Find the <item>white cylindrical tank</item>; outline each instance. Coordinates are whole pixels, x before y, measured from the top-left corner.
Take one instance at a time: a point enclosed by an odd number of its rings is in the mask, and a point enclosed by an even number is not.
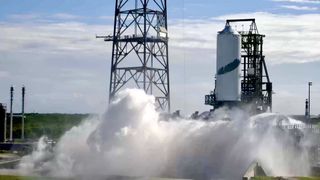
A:
[[[237,32],[233,30],[231,26],[227,24],[223,31],[219,31],[217,39],[217,63],[216,86],[216,101],[241,101],[241,84],[240,80],[241,74],[240,75],[241,59],[241,35]]]

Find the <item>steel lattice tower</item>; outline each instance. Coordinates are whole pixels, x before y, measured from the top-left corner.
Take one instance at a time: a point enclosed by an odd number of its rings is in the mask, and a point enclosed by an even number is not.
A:
[[[255,19],[235,19],[231,20],[227,20],[227,23],[238,22],[251,22],[249,31],[239,31],[242,37],[242,66],[243,64],[242,75],[241,87],[242,93],[241,98],[242,102],[247,103],[251,103],[258,107],[256,110],[259,112],[265,112],[269,110],[272,111],[272,83],[270,80],[268,70],[266,65],[265,56],[263,51],[263,47],[265,35],[259,33],[256,23]]]
[[[156,98],[157,109],[164,111],[170,111],[170,97],[169,74],[168,44],[167,21],[167,0],[116,0],[115,8],[114,27],[113,36],[99,36],[96,38],[104,38],[105,41],[112,41],[113,43],[111,66],[111,70],[109,96],[109,101],[113,98],[116,93],[125,88],[131,87],[142,89],[148,94],[153,94]]]

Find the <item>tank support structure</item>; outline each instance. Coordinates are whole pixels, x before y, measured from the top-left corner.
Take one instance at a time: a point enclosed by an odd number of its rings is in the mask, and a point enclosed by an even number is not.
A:
[[[268,111],[272,111],[272,84],[270,80],[267,68],[263,51],[263,40],[265,36],[259,33],[256,24],[255,19],[233,19],[225,21],[227,25],[231,25],[231,23],[247,22],[251,22],[249,30],[238,31],[241,36],[241,41],[242,45],[241,50],[241,105],[251,105],[253,113],[259,113]],[[205,104],[210,105],[214,107],[213,109],[219,108],[222,104],[216,101],[215,92],[214,90],[210,95],[205,96]]]

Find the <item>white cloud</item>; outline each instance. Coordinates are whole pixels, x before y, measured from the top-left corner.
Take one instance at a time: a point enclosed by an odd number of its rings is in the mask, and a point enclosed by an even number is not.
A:
[[[320,0],[273,0],[271,1],[278,2],[284,2],[299,3],[307,3],[316,4],[320,4]]]
[[[106,20],[114,20],[114,16],[100,16],[99,19]]]
[[[95,39],[95,33],[101,33],[105,30],[110,30],[111,26],[93,25],[88,25],[83,23],[75,22],[66,22],[62,23],[34,24],[4,23],[0,24],[0,31],[2,35],[0,38],[1,39],[0,46],[0,52],[6,53],[11,52],[26,52],[49,53],[49,54],[61,52],[67,52],[72,53],[72,51],[81,52],[89,52],[98,50],[102,51],[103,46],[99,46],[99,41]]]
[[[39,15],[35,14],[11,14],[13,15],[9,15],[8,18],[18,20],[33,20],[39,18]]]
[[[280,85],[276,85],[278,86],[276,92],[277,93],[273,95],[273,101],[274,99],[273,106],[275,110],[275,111],[286,114],[296,114],[294,115],[304,114],[305,106],[305,101],[307,97],[307,83],[304,84],[300,84]],[[317,85],[311,88],[311,108],[312,114],[314,114],[318,115],[319,113],[319,108],[320,104],[319,100],[320,98],[320,94],[317,90],[320,86],[318,85]]]
[[[51,16],[53,18],[65,20],[73,20],[81,18],[80,16],[72,15],[73,14],[62,13],[58,13]]]
[[[109,54],[107,53],[110,48],[110,43],[109,45],[98,39],[95,39],[95,34],[102,34],[106,31],[110,30],[111,26],[99,25],[89,25],[84,23],[74,22],[52,23],[0,23],[0,77],[2,84],[0,92],[1,96],[0,102],[8,102],[7,87],[13,85],[20,86],[24,83],[28,90],[28,99],[27,110],[38,112],[101,112],[106,102],[106,84],[106,70]],[[16,100],[16,109],[19,109],[19,100]]]
[[[84,17],[66,13],[59,13],[47,15],[45,14],[39,14],[32,13],[28,14],[13,14],[6,16],[10,21],[9,22],[13,20],[20,23],[26,23],[30,22],[37,23],[50,23],[60,21],[58,22],[65,21],[79,21],[83,19],[85,19],[88,17]]]
[[[320,27],[317,23],[320,19],[320,14],[288,15],[283,15],[259,12],[255,13],[239,14],[228,15],[202,20],[189,20],[173,22],[169,28],[171,40],[170,42],[171,46],[183,48],[198,49],[198,48],[215,50],[216,44],[216,33],[223,28],[226,19],[243,18],[256,18],[259,32],[266,35],[265,42],[265,52],[268,62],[272,64],[293,63],[303,63],[307,62],[320,61],[320,52],[317,47],[320,47]],[[240,31],[242,27],[240,23],[237,27]]]
[[[314,11],[320,9],[316,7],[302,6],[288,5],[282,5],[281,7],[283,8],[295,10],[311,11]]]
[[[112,24],[106,25],[86,24],[77,19],[57,23],[40,21],[26,23],[0,22],[0,77],[3,87],[8,87],[12,84],[24,84],[28,87],[29,99],[28,111],[48,112],[98,112],[102,110],[106,101],[107,90],[111,50],[111,43],[107,44],[100,40],[95,38],[95,34],[107,34],[113,32]],[[197,110],[204,110],[210,108],[203,105],[204,95],[213,89],[214,84],[216,39],[217,31],[222,30],[227,18],[256,18],[259,31],[267,36],[265,40],[265,53],[268,65],[273,64],[300,63],[320,61],[320,27],[317,23],[320,19],[320,14],[292,15],[283,15],[267,13],[248,13],[228,15],[199,20],[171,20],[169,24],[170,41],[171,81],[173,109],[186,109],[188,113]],[[285,102],[290,102],[277,97],[282,101],[276,100],[275,111],[290,113]],[[1,97],[7,97],[7,89],[0,89]],[[295,105],[294,110],[300,109],[301,105]],[[293,74],[291,78],[304,75]],[[289,99],[293,96],[283,96],[284,99]],[[283,87],[280,91],[289,91]],[[6,98],[0,100],[8,102]],[[302,92],[298,95],[303,97]]]

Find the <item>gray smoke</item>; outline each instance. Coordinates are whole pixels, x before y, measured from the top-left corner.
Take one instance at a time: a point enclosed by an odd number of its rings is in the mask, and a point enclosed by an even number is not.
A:
[[[309,155],[307,149],[308,143],[305,136],[299,140],[287,130],[274,127],[278,125],[288,125],[298,123],[294,120],[277,114],[264,114],[252,117],[242,111],[234,109],[228,111],[223,109],[216,112],[214,118],[208,121],[200,120],[174,119],[161,119],[154,105],[154,97],[146,95],[142,90],[122,90],[103,116],[89,119],[79,126],[73,128],[64,135],[53,149],[47,148],[43,139],[40,140],[37,150],[30,155],[24,157],[19,166],[19,171],[25,174],[36,174],[52,176],[85,177],[92,175],[99,177],[114,175],[146,177],[159,177],[205,179],[222,179],[229,180],[240,179],[248,167],[253,162],[260,162],[269,175],[283,176],[308,175],[310,171]]]

